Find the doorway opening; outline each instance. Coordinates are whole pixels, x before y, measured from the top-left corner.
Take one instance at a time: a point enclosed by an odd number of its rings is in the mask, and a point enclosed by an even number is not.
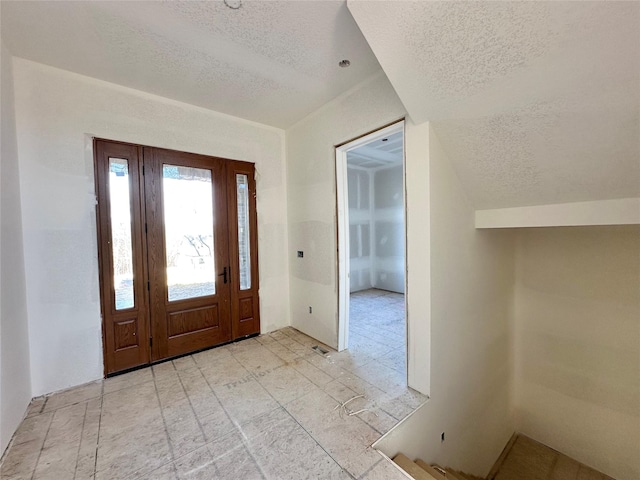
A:
[[[407,336],[405,299],[406,283],[406,269],[405,252],[406,248],[404,162],[404,120],[336,148],[338,219],[339,305],[338,350],[347,349],[366,352],[407,380]]]

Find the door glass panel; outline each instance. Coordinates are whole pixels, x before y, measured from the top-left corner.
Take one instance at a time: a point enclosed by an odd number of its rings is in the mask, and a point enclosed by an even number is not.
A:
[[[113,264],[115,299],[115,310],[122,310],[134,307],[134,287],[132,245],[131,209],[130,198],[130,179],[127,159],[109,158],[109,193]]]
[[[171,165],[163,165],[163,193],[166,263],[168,294],[169,301],[174,301],[211,295],[215,295],[215,273],[213,225],[213,191],[211,170]]]
[[[249,191],[248,178],[246,174],[236,174],[237,199],[238,219],[238,240],[239,262],[239,268],[240,290],[247,290],[251,288],[251,272],[250,249],[249,210]]]

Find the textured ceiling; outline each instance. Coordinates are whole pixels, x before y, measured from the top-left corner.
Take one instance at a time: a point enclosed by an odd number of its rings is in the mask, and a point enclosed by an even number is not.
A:
[[[386,168],[402,164],[403,158],[403,148],[404,142],[402,130],[380,139],[374,140],[366,144],[347,152],[347,160],[349,165],[367,169],[371,169]]]
[[[640,196],[640,2],[413,2],[348,0],[349,8],[412,119],[417,122],[429,120],[453,163],[470,199],[476,208],[497,208]]]
[[[2,11],[2,39],[14,55],[67,70],[277,127],[287,127],[379,70],[379,65],[348,11],[344,1],[261,1],[243,0],[240,10],[231,10],[221,1],[130,1],[126,2],[96,1],[73,2],[61,1],[32,2],[3,0],[0,4]],[[343,69],[336,65],[343,58],[351,59],[351,67]]]

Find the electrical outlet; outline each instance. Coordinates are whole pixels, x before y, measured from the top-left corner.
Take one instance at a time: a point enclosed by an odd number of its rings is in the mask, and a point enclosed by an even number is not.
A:
[[[313,307],[309,306],[309,314],[312,314],[312,308]]]
[[[299,258],[303,258],[304,254],[303,251],[297,251],[297,257]]]

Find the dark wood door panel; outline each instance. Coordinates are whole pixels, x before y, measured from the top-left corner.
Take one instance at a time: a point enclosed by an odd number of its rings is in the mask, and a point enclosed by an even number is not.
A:
[[[231,339],[231,327],[228,277],[220,274],[228,265],[229,239],[227,233],[227,187],[224,161],[216,158],[156,148],[144,148],[146,190],[154,202],[147,202],[147,233],[149,273],[153,345],[152,359],[157,360],[224,343]],[[181,212],[174,207],[182,201],[186,207],[184,218],[196,210],[200,211],[197,223],[183,218],[171,218],[167,212]],[[195,275],[203,275],[207,281],[180,279],[181,284],[174,284],[170,277],[170,272],[181,278],[185,272]],[[196,189],[203,191],[201,197],[185,198]],[[207,229],[212,233],[208,239]]]
[[[103,324],[103,346],[106,374],[148,363],[150,359],[146,289],[145,245],[142,232],[143,216],[140,200],[142,194],[140,148],[135,145],[94,139],[96,191],[98,202],[97,208],[100,276]]]
[[[232,321],[232,334],[234,339],[259,333],[260,329],[259,307],[257,214],[256,205],[255,165],[246,162],[230,161],[226,165],[228,178],[227,182],[228,188],[227,200],[228,206],[229,230],[229,251],[232,275],[231,282]]]
[[[256,196],[253,164],[207,156],[105,140],[94,139],[98,229],[105,375],[228,342],[260,332],[260,311],[259,304]],[[112,204],[121,214],[113,225]],[[130,238],[119,230],[130,223]],[[194,278],[184,278],[187,269]]]

